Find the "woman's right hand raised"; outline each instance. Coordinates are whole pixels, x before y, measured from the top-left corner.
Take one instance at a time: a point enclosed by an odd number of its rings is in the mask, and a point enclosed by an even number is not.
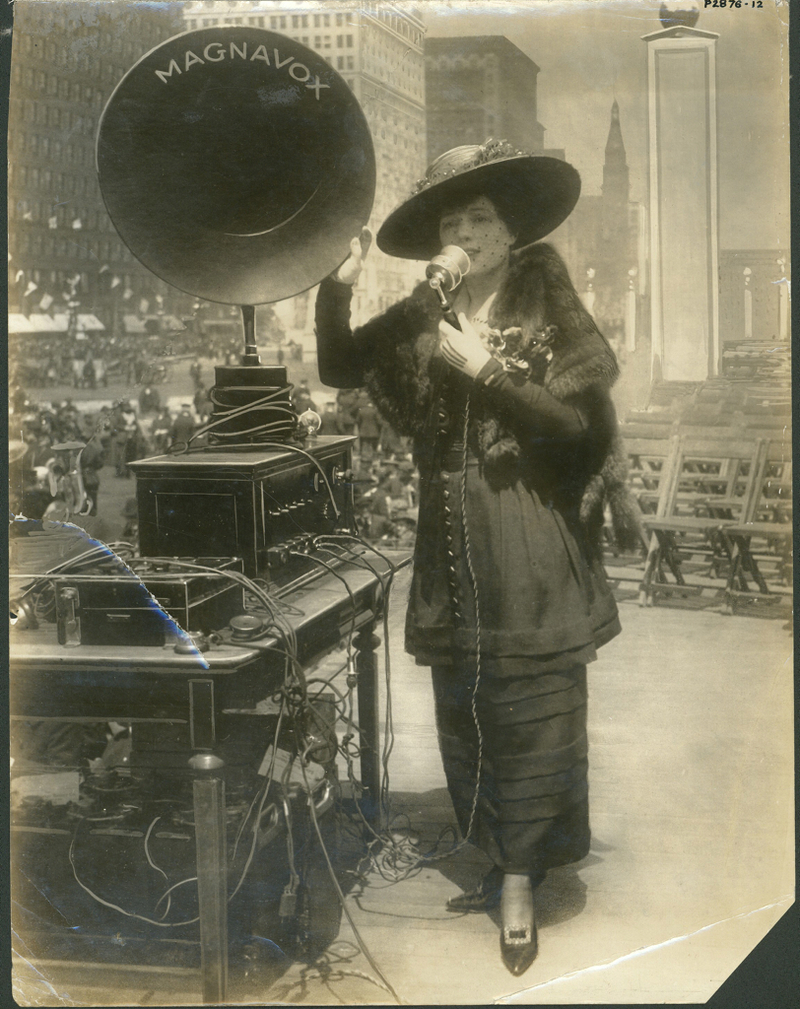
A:
[[[363,267],[363,262],[371,246],[373,235],[367,226],[363,227],[359,236],[353,238],[350,242],[350,254],[344,263],[330,276],[338,282],[352,286],[357,280]]]

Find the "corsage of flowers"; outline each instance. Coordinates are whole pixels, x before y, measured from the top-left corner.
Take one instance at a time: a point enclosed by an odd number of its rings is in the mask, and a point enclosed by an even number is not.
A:
[[[515,326],[500,330],[483,325],[479,330],[479,334],[488,351],[500,362],[506,371],[530,375],[535,364],[547,366],[553,355],[551,344],[557,332],[557,325],[548,325],[526,336],[520,327]]]

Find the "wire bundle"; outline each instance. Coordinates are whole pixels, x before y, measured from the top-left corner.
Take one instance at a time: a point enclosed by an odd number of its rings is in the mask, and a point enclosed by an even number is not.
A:
[[[297,426],[297,415],[291,405],[291,392],[294,386],[288,385],[275,389],[260,397],[259,388],[252,386],[229,387],[216,385],[210,391],[210,398],[214,408],[212,420],[204,426],[199,433],[210,433],[210,441],[224,443],[226,439],[249,436],[250,441],[257,443],[267,439],[291,435]],[[250,400],[239,405],[229,401],[225,402],[225,398],[242,398]],[[252,426],[244,426],[251,420]]]

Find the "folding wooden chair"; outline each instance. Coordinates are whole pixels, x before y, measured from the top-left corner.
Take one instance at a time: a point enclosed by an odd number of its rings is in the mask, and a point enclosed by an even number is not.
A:
[[[625,424],[620,427],[620,432],[628,460],[628,479],[631,492],[637,501],[642,512],[654,514],[658,505],[662,481],[669,469],[668,462],[671,454],[677,452],[678,438],[670,424],[654,425],[650,428],[636,424]]]
[[[723,528],[742,521],[751,502],[762,445],[761,441],[738,437],[730,433],[718,438],[721,431],[709,436],[680,436],[675,455],[661,481],[656,514],[642,516],[650,539],[639,596],[640,605],[652,605],[659,594],[677,591],[683,594],[696,594],[709,587],[710,583],[687,583],[684,571],[685,560],[700,558],[706,575],[719,575],[722,563],[729,562],[731,554],[730,542],[720,535]]]
[[[791,443],[783,438],[764,439],[750,505],[741,522],[726,527],[723,531],[731,552],[731,565],[726,588],[726,613],[734,614],[742,600],[772,604],[790,601],[789,587],[792,579],[792,462]]]

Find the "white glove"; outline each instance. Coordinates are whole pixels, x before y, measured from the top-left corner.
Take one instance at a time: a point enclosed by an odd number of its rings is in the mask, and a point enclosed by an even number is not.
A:
[[[453,367],[474,379],[491,357],[474,327],[467,319],[465,314],[461,311],[458,315],[461,331],[442,319],[439,324],[440,340],[439,349],[444,359]]]
[[[351,286],[355,284],[361,272],[365,258],[372,242],[372,233],[369,228],[363,227],[359,236],[353,238],[350,242],[350,254],[341,266],[331,275],[334,280]]]

